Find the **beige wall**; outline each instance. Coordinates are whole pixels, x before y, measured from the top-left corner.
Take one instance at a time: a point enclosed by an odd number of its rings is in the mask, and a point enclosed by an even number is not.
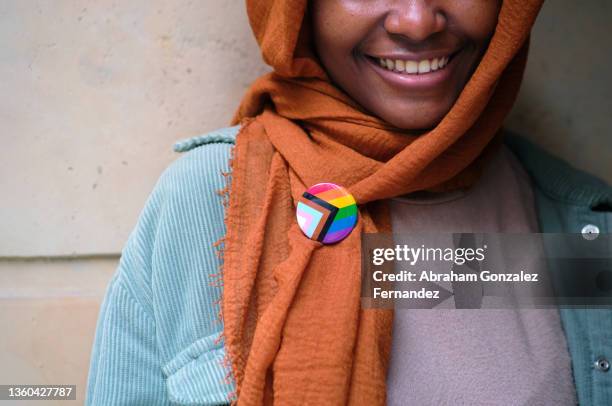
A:
[[[1,1],[0,11],[0,89],[4,97],[0,98],[0,110],[3,123],[0,185],[4,194],[0,208],[15,215],[0,217],[0,230],[9,230],[0,248],[0,255],[59,255],[118,252],[157,177],[173,158],[172,143],[179,138],[196,135],[227,123],[243,90],[263,69],[240,2],[236,1],[57,1]]]
[[[160,172],[177,156],[172,151],[173,142],[226,125],[243,90],[265,70],[248,27],[242,1],[170,1],[132,0],[128,1],[9,0],[0,2],[0,124],[0,183],[0,383],[52,383],[77,384],[78,404],[83,401],[90,349],[100,300],[119,257],[119,252]]]
[[[17,0],[0,2],[0,118],[1,124],[0,185],[0,383],[53,383],[76,384],[82,402],[89,354],[100,298],[115,267],[121,248],[159,174],[176,156],[171,149],[173,142],[226,125],[245,87],[264,70],[249,32],[241,1],[71,1]],[[526,82],[509,125],[585,169],[612,181],[610,102],[612,98],[612,54],[609,50],[611,3],[606,0],[548,0],[536,27]]]

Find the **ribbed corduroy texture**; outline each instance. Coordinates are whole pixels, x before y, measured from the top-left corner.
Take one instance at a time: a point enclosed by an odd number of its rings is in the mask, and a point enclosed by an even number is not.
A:
[[[197,148],[171,165],[160,178],[123,250],[120,264],[109,286],[100,312],[90,368],[87,397],[87,405],[166,405],[171,401],[181,404],[223,404],[234,387],[222,365],[225,355],[220,336],[223,328],[218,316],[221,288],[215,284],[220,262],[211,244],[225,233],[223,221],[224,211],[218,191],[225,186],[226,180],[221,172],[229,170],[228,163],[235,127],[216,132],[205,140],[191,139],[188,147],[176,145],[175,150],[187,149],[197,144],[210,143],[204,148]]]

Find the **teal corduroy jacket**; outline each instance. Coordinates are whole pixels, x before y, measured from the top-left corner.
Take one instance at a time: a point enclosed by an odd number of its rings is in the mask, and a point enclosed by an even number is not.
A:
[[[187,153],[168,167],[157,182],[123,250],[119,265],[108,286],[100,311],[91,357],[86,398],[86,404],[99,406],[140,405],[213,405],[226,403],[234,385],[226,379],[227,372],[223,366],[224,346],[218,339],[223,326],[218,320],[218,302],[222,288],[211,284],[211,275],[217,273],[221,262],[211,245],[225,234],[224,208],[217,192],[225,186],[226,179],[221,174],[230,170],[228,160],[239,127],[230,127],[178,143],[174,150]],[[508,136],[505,142],[517,156],[532,179],[541,233],[580,233],[585,229],[608,234],[612,223],[612,188],[597,178],[575,169],[518,136]],[[562,322],[572,360],[573,373],[580,405],[612,405],[612,371],[605,368],[607,360],[612,361],[612,309],[560,309]]]

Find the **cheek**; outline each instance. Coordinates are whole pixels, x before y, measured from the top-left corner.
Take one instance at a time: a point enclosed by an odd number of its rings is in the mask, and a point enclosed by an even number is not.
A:
[[[312,3],[312,18],[313,32],[316,46],[320,56],[325,59],[340,59],[349,56],[351,53],[367,35],[372,23],[372,18],[368,14],[368,10],[359,2],[352,0],[317,0]]]
[[[485,45],[493,33],[497,23],[497,19],[502,0],[460,0],[462,1],[451,0],[447,10],[451,19],[451,24],[457,25],[462,32],[471,40],[483,46]]]

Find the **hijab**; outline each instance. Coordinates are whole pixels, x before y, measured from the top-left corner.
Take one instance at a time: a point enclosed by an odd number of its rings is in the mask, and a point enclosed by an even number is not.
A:
[[[386,199],[419,190],[451,190],[469,186],[477,179],[483,157],[499,143],[499,130],[516,97],[525,68],[529,34],[543,0],[503,0],[496,27],[485,54],[453,106],[436,127],[418,137],[396,128],[369,113],[332,83],[313,50],[306,0],[247,0],[247,14],[265,62],[273,68],[272,72],[257,79],[247,91],[231,123],[242,125],[231,153],[231,178],[225,192],[225,235],[221,243],[223,294],[220,305],[227,360],[236,386],[234,401],[241,405],[296,405],[313,404],[384,405],[386,400],[386,378],[390,352],[393,309],[367,309],[361,307],[361,234],[392,232]],[[355,228],[347,238],[328,246],[305,237],[298,226],[295,213],[297,201],[306,189],[324,181],[344,186],[357,200],[359,217]]]

